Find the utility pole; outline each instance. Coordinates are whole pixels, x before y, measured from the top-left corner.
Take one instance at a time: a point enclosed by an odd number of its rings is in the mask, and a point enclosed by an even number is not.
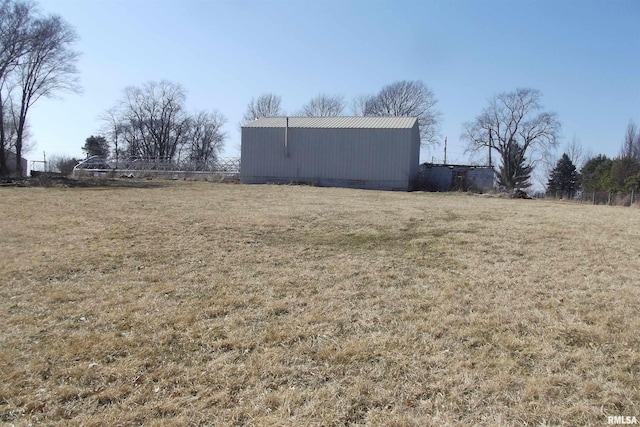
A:
[[[489,128],[489,166],[492,167],[492,145],[492,130],[493,129]]]
[[[446,166],[447,162],[447,137],[445,137],[444,144],[444,163]]]

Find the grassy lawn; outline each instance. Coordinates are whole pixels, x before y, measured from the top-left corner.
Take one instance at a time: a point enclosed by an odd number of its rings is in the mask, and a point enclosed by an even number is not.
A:
[[[64,188],[0,188],[0,226],[0,423],[23,425],[217,425],[294,426],[370,425],[421,426],[438,425],[607,425],[607,416],[640,416],[640,210],[547,201],[514,200],[455,194],[400,193],[288,186],[266,186],[154,181],[152,187]]]

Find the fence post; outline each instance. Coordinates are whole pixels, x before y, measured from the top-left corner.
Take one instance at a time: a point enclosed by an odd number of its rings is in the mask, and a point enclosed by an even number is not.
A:
[[[592,196],[592,204],[596,205],[594,204],[596,204],[595,201],[595,191],[593,191]]]
[[[634,199],[635,189],[632,189],[631,192],[630,208],[631,207],[632,207],[634,203]]]

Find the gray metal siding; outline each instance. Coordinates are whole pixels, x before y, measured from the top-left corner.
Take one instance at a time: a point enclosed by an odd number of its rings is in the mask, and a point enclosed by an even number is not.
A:
[[[243,183],[290,182],[304,182],[327,186],[331,186],[409,190],[418,171],[419,137],[416,123],[412,128],[400,129],[378,128],[374,129],[358,128],[288,128],[288,158],[285,154],[285,128],[268,128],[246,127],[242,128],[241,167],[241,178]]]
[[[495,171],[491,168],[475,168],[477,169],[472,169],[467,172],[467,181],[468,185],[471,190],[490,191],[495,187]]]
[[[433,191],[450,191],[452,187],[452,171],[449,167],[443,166],[438,167],[428,167],[424,169],[424,177],[429,189]]]
[[[417,119],[416,121],[411,129],[411,135],[410,150],[409,165],[410,175],[409,180],[410,188],[408,189],[413,189],[414,185],[417,184],[416,182],[420,169],[419,161],[420,153],[420,133],[418,124]]]
[[[467,191],[490,191],[494,186],[494,172],[492,168],[488,167],[480,167],[464,165],[444,165],[424,164],[420,166],[428,189],[432,191],[442,191],[461,190],[461,188],[454,188],[455,183],[453,177],[454,173],[464,173],[464,186]]]

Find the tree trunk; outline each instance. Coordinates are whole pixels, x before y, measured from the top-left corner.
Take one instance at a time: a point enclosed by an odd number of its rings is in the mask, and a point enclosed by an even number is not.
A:
[[[0,176],[4,176],[8,175],[8,171],[4,147],[4,142],[2,142],[1,144],[0,142],[1,147],[0,148]]]
[[[18,176],[23,176],[24,172],[22,168],[21,158],[22,146],[26,116],[27,109],[25,107],[23,115],[22,113],[19,119],[18,128],[16,134],[16,143],[15,147],[16,151],[16,172]]]
[[[4,131],[0,131],[2,135],[0,138],[3,141],[0,141],[0,176],[5,176],[9,174],[5,154]]]
[[[3,101],[0,93],[0,176],[5,176],[9,174],[6,158],[5,152],[6,146],[6,136],[4,126],[4,112],[2,103]]]

